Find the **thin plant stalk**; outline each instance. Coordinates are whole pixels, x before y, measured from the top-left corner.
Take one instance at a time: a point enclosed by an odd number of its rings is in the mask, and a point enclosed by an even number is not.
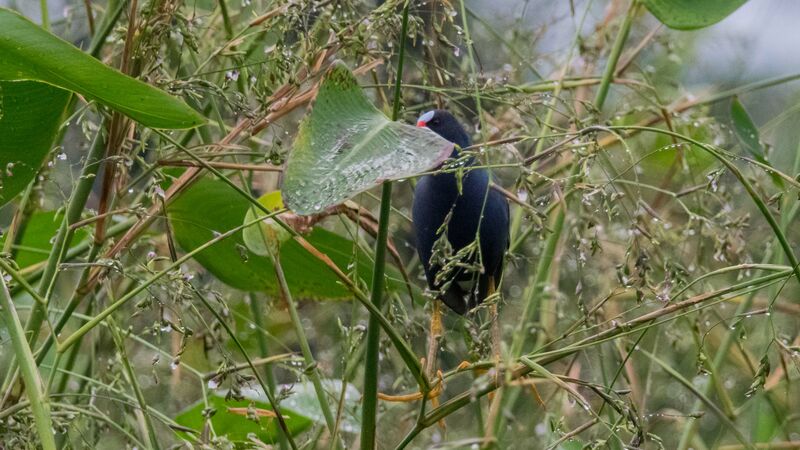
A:
[[[47,0],[40,0],[40,11],[41,25],[45,30],[50,31],[50,26],[49,13],[48,9]]]
[[[263,311],[259,302],[259,298],[253,293],[249,293],[248,298],[252,314],[252,319],[258,331],[256,334],[256,341],[262,358],[269,358],[269,347],[266,338],[261,330],[265,329],[263,317]],[[271,389],[275,389],[276,384],[272,368],[270,364],[265,364],[264,369],[264,374],[266,383]],[[284,441],[280,445],[285,446],[286,442]]]
[[[37,181],[37,179],[33,179],[28,185],[22,195],[16,211],[6,232],[6,236],[2,251],[13,256],[16,254],[14,246],[18,244],[21,237],[24,232],[24,226],[30,213],[32,208],[29,208],[29,201]]]
[[[85,254],[94,244],[93,239],[89,238],[82,241],[72,246],[67,250],[65,259],[69,260]],[[30,283],[40,280],[44,270],[44,263],[37,264],[20,269],[19,273]],[[107,237],[112,237],[117,236],[126,231],[138,220],[134,218],[116,224],[108,229]],[[12,297],[23,288],[18,285],[11,288]]]
[[[82,408],[70,403],[53,402],[54,405],[63,410],[69,411],[92,418],[98,421],[106,424],[111,428],[115,430],[130,440],[130,444],[139,448],[147,448],[140,440],[121,424],[102,412],[97,408],[92,409]]]
[[[56,446],[53,433],[49,401],[44,395],[43,385],[22,325],[20,321],[13,301],[8,290],[4,277],[0,275],[0,311],[5,322],[19,366],[21,375],[25,383],[25,390],[29,400],[41,446],[45,450],[55,450]]]
[[[113,320],[109,319],[109,328],[111,331],[112,337],[119,353],[119,358],[122,363],[125,375],[133,391],[142,415],[144,424],[142,432],[150,443],[151,448],[156,450],[160,449],[159,442],[152,421],[148,412],[147,403],[137,380],[137,376],[131,364],[125,348],[124,340],[116,324]],[[58,364],[54,364],[53,371],[55,372]]]
[[[47,355],[55,340],[55,336],[59,334],[72,316],[72,315],[87,294],[84,288],[85,284],[88,280],[89,275],[91,271],[91,266],[86,266],[77,285],[78,286],[64,310],[55,325],[52,334],[48,336],[44,344],[37,350],[36,361],[40,365]],[[99,254],[101,247],[97,245],[92,241],[92,246],[89,252],[87,261],[94,261]]]
[[[375,316],[371,315],[368,323],[366,352],[365,359],[362,417],[362,423],[360,439],[361,449],[367,450],[375,449],[376,433],[377,399],[379,368],[380,336],[380,324]],[[377,310],[381,310],[384,291],[384,277],[386,258],[386,253],[391,206],[392,183],[388,181],[383,183],[377,236],[375,244],[375,260],[372,279],[370,300]],[[405,2],[400,37],[397,72],[394,93],[392,116],[393,121],[398,120],[401,98],[401,86],[405,53],[405,44],[408,27],[409,2]]]
[[[81,175],[71,197],[64,217],[55,239],[38,287],[38,294],[45,299],[45,303],[35,303],[26,325],[26,332],[29,344],[35,343],[46,314],[47,303],[50,291],[58,274],[58,266],[63,259],[73,236],[74,232],[69,226],[78,221],[90,194],[104,149],[103,131],[98,131],[85,162]],[[8,368],[3,386],[3,391],[13,384],[15,368],[15,364],[11,363]],[[101,125],[100,130],[104,129]]]
[[[594,100],[594,105],[598,111],[602,110],[609,91],[612,80],[613,80],[617,65],[630,31],[633,20],[639,8],[639,0],[633,0],[631,5],[618,33],[613,44],[599,87]]]
[[[727,329],[725,335],[721,341],[709,368],[712,373],[717,373],[726,359],[729,357],[729,350],[736,340],[742,326],[742,321],[735,321]],[[699,424],[699,420],[694,420],[687,423],[682,432],[677,449],[682,450],[688,448],[693,438]],[[734,317],[740,317],[749,310],[755,298],[755,292],[746,297],[738,306],[734,313]],[[793,222],[800,208],[797,207],[800,203],[795,203],[795,208],[784,208],[790,212],[781,218],[781,227],[785,229]],[[766,263],[774,258],[779,259],[775,255],[776,242],[766,250],[763,260]],[[800,144],[797,151],[793,172],[800,170]],[[703,390],[704,395],[710,395],[712,386],[708,384]],[[693,410],[698,410],[702,402],[698,399],[693,406]]]
[[[532,284],[527,288],[528,293],[518,327],[511,348],[511,354],[513,358],[518,357],[523,350],[529,333],[525,333],[524,326],[531,321],[536,310],[551,272],[551,266],[562,234],[567,208],[566,195],[561,198],[562,206],[558,210],[550,225],[552,231],[545,243],[545,250],[537,265],[536,274]],[[599,87],[595,97],[594,104],[597,109],[601,110],[607,97],[608,92],[614,73],[639,5],[638,0],[634,0],[631,5],[616,37]],[[506,397],[500,394],[497,398],[500,402],[505,397],[504,407],[512,409],[519,395],[518,389],[512,389]],[[571,192],[581,166],[576,162],[573,166],[563,192]],[[504,414],[497,414],[494,426],[494,434],[496,437],[504,424]]]
[[[370,300],[368,296],[357,287],[352,280],[333,263],[328,256],[318,251],[307,241],[301,237],[294,237],[296,241],[316,258],[323,262],[345,286],[349,290],[354,294],[356,300],[365,308],[366,308],[371,316],[376,318],[378,322],[386,333],[411,374],[417,382],[421,392],[428,393],[431,391],[431,385],[425,374],[419,360],[413,352],[410,346],[403,338],[382,313]]]
[[[195,295],[214,316],[220,324],[226,331],[232,341],[245,359],[252,372],[265,394],[278,422],[279,428],[293,450],[297,450],[298,448],[292,437],[285,420],[279,408],[279,405],[274,396],[272,389],[267,386],[262,377],[243,346],[231,328],[223,318],[209,303],[205,296],[196,290],[193,291]]]
[[[58,266],[63,259],[66,251],[69,247],[74,234],[74,229],[70,226],[79,221],[82,213],[92,189],[104,150],[103,127],[101,126],[95,137],[95,140],[86,158],[84,166],[78,182],[68,204],[64,218],[57,234],[38,289],[40,294],[48,301],[58,273]],[[32,333],[30,341],[34,341],[38,335],[38,331],[45,311],[34,309],[29,320],[27,330]]]
[[[63,372],[58,384],[51,392],[56,395],[64,393],[71,378],[67,372],[72,372],[77,361],[77,357],[81,354],[80,344],[73,347],[66,359],[63,368],[58,367],[58,370]],[[89,304],[86,310],[86,314],[92,314],[93,310],[93,304]],[[54,370],[58,365],[53,364]],[[41,360],[36,362],[41,365]],[[37,360],[39,356],[37,353]],[[56,355],[60,355],[57,352]]]
[[[126,403],[131,404],[135,403],[136,399],[127,392],[123,390],[116,384],[108,384],[83,374],[72,372],[68,372],[62,369],[56,369],[62,373],[78,379],[87,386],[93,386],[118,396]],[[188,431],[192,430],[182,426],[165,414],[157,409],[148,405],[147,408],[148,412],[153,418],[157,419],[163,424],[176,431]],[[60,403],[52,402],[62,408],[65,403]],[[51,369],[53,366],[44,365],[45,368]],[[194,440],[192,437],[189,438]]]
[[[476,111],[478,117],[478,121],[480,125],[480,133],[485,137],[488,128],[485,125],[483,110],[481,103],[481,97],[480,86],[478,82],[478,73],[475,61],[476,61],[473,43],[469,28],[468,16],[466,10],[465,0],[461,0],[459,3],[463,30],[467,48],[468,60],[472,76],[476,82],[474,84],[473,97],[475,101]]]
[[[335,420],[326,397],[318,368],[303,328],[302,322],[291,294],[279,257],[276,254],[272,259],[281,294],[285,299],[292,323],[295,329],[295,333],[297,337],[306,366],[309,371],[308,375],[312,382],[316,396],[326,422],[329,431],[332,436],[335,432]]]
[[[107,317],[126,303],[135,297],[165,275],[178,268],[199,253],[221,241],[232,236],[247,227],[254,225],[264,219],[270,218],[281,213],[285,212],[285,210],[278,210],[266,216],[245,223],[217,236],[178,259],[161,271],[155,274],[104,309],[63,341],[57,343],[57,352],[63,352],[78,341],[81,337],[98,325]]]
[[[748,440],[741,432],[729,417],[715,404],[708,398],[706,393],[695,387],[693,383],[684,377],[667,363],[656,356],[643,349],[638,349],[641,353],[661,367],[668,374],[679,382],[696,396],[699,402],[706,405],[717,417],[734,435],[746,448],[754,448]]]

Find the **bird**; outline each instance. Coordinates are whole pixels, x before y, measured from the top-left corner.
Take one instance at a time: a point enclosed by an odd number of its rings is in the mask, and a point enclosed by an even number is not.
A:
[[[497,284],[502,276],[504,256],[509,244],[509,206],[506,197],[500,192],[490,187],[491,175],[488,169],[475,167],[475,158],[471,157],[464,161],[464,173],[460,180],[454,171],[435,172],[421,176],[415,188],[412,210],[412,218],[417,250],[423,266],[429,288],[437,293],[437,297],[452,310],[460,315],[465,315],[494,293]],[[455,145],[450,159],[457,158],[461,150],[471,145],[470,137],[464,128],[450,112],[440,109],[424,112],[417,120],[417,127],[427,128]],[[469,247],[473,250],[466,260],[450,266],[434,253],[445,236],[453,255],[476,242],[480,245]],[[447,273],[442,273],[443,269],[449,269]]]

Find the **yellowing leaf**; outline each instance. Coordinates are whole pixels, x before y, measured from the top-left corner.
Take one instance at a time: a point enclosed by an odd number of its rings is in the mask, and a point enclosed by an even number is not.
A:
[[[243,240],[248,249],[254,253],[261,256],[277,256],[282,243],[290,239],[292,235],[272,218],[262,220],[257,226],[252,226],[248,227],[243,230]],[[274,211],[284,208],[280,191],[274,191],[264,195],[258,199],[261,204],[270,211]],[[250,223],[258,217],[264,217],[265,213],[261,210],[255,207],[251,206],[244,218],[244,223]]]

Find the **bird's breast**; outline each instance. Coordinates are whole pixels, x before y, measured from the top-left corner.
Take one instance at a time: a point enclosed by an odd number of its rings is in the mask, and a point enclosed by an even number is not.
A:
[[[479,224],[488,188],[488,174],[480,170],[473,170],[462,176],[460,190],[458,180],[454,174],[448,173],[425,176],[419,181],[415,194],[413,215],[416,227],[426,234],[434,234],[441,229],[443,224],[447,221],[446,227],[448,239],[456,251],[471,243],[476,237]]]

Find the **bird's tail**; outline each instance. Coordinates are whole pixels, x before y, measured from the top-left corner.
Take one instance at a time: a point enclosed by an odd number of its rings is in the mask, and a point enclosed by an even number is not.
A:
[[[443,302],[451,309],[460,315],[464,315],[469,311],[476,307],[482,298],[475,288],[476,284],[474,279],[459,280],[457,277],[440,295]]]
[[[460,315],[464,315],[469,309],[467,299],[466,301],[467,293],[456,283],[452,283],[447,290],[441,293],[441,300],[452,310]]]

